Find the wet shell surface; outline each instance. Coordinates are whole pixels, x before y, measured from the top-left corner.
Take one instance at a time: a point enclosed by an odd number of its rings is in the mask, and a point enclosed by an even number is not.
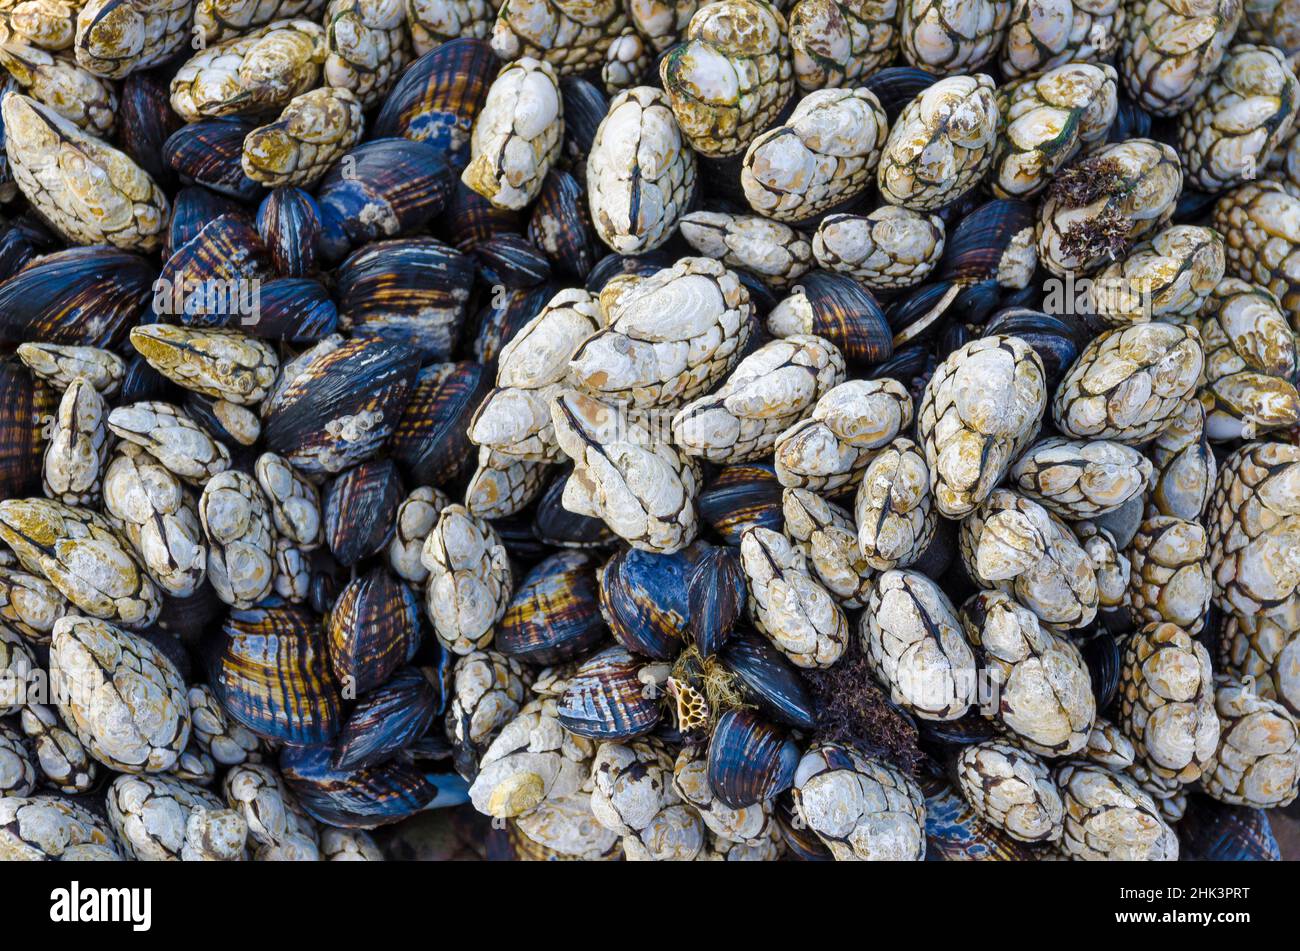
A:
[[[461,177],[465,184],[496,206],[513,209],[523,208],[537,196],[547,172],[559,151],[563,127],[563,105],[556,76],[550,65],[528,56],[505,65],[492,85],[471,137],[471,159]]]

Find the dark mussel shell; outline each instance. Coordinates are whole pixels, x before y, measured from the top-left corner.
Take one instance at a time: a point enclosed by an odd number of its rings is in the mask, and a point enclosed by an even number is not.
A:
[[[170,136],[183,125],[183,121],[170,107],[170,77],[157,70],[130,73],[122,82],[119,99],[117,128],[122,149],[156,181],[164,184],[172,176],[164,155],[164,145]]]
[[[1103,629],[1102,631],[1079,647],[1089,670],[1097,711],[1102,712],[1108,709],[1116,697],[1120,681],[1122,662],[1122,654],[1118,639]]]
[[[568,76],[561,79],[560,88],[564,119],[562,152],[569,164],[577,168],[583,168],[593,146],[596,133],[608,110],[609,100],[601,89],[587,80],[577,76]]]
[[[38,221],[30,215],[25,215],[10,222],[0,223],[0,281],[6,280],[19,272],[38,256],[60,246],[58,240]]]
[[[915,402],[919,405],[922,393],[938,362],[931,348],[921,345],[913,344],[897,350],[891,358],[867,369],[864,373],[865,378],[874,379],[888,378],[896,380],[907,388]]]
[[[750,527],[765,527],[781,533],[785,527],[782,505],[783,490],[770,463],[748,463],[723,467],[698,496],[697,504],[700,517],[729,544],[738,545],[743,532]]]
[[[164,260],[171,257],[174,252],[189,243],[205,227],[218,218],[227,215],[250,217],[246,209],[238,201],[197,185],[180,188],[174,199],[163,251]]]
[[[175,383],[161,374],[136,352],[127,361],[125,374],[116,398],[119,405],[128,405],[135,402],[154,400],[177,403],[184,399],[181,390]]]
[[[161,598],[161,610],[154,624],[154,628],[187,645],[197,645],[202,634],[209,629],[210,625],[224,615],[227,606],[218,598],[211,584],[200,584],[193,594],[182,598],[164,594]]]
[[[1054,389],[1089,340],[1090,334],[1075,317],[1067,315],[1057,316],[1026,308],[1003,308],[993,315],[984,328],[983,336],[999,334],[1019,337],[1037,352],[1042,361],[1049,392]]]
[[[155,626],[144,630],[132,631],[133,635],[145,640],[153,646],[174,665],[184,681],[188,683],[193,680],[194,664],[186,645],[180,639],[165,631],[160,630]]]
[[[488,43],[481,39],[462,37],[446,42],[418,58],[405,69],[385,100],[370,132],[371,137],[401,137],[429,144],[442,153],[457,176],[469,162],[471,131],[500,66]]]
[[[997,737],[997,731],[992,722],[975,710],[955,720],[945,721],[918,720],[918,730],[924,741],[942,748],[961,747],[983,742]]]
[[[798,285],[807,304],[797,301],[800,296],[798,289],[778,305],[769,317],[769,326],[775,328],[785,308],[793,308],[797,311],[805,307],[812,311],[811,328],[806,331],[835,343],[849,363],[872,364],[888,359],[893,351],[893,332],[884,312],[869,290],[846,275],[824,270],[814,270],[800,277]]]
[[[708,549],[698,560],[689,579],[688,592],[688,608],[691,634],[701,654],[707,657],[716,653],[729,641],[746,602],[747,590],[746,576],[740,563],[739,550],[733,547],[721,546]]]
[[[455,179],[441,151],[433,146],[400,138],[382,138],[365,142],[343,156],[326,173],[317,191],[322,223],[321,253],[330,260],[339,260],[352,248],[369,242],[392,237],[422,227],[441,212],[451,196]]]
[[[349,577],[327,549],[318,548],[310,553],[310,579],[308,591],[308,602],[317,613],[329,614]]]
[[[139,322],[154,293],[155,267],[138,255],[101,245],[71,248],[46,255],[0,284],[0,344],[15,344],[30,341],[113,349],[125,341],[130,328]]]
[[[869,89],[874,93],[884,109],[891,127],[906,106],[920,93],[938,81],[942,77],[917,68],[900,66],[880,69],[862,81],[862,85]]]
[[[1117,509],[1094,517],[1091,521],[1110,532],[1121,552],[1130,545],[1145,515],[1145,498],[1141,495],[1136,495]]]
[[[262,405],[263,433],[267,448],[286,457],[297,468],[312,475],[334,474],[374,455],[390,437],[410,396],[418,369],[418,356],[408,348],[372,338],[353,338],[334,346],[324,342],[303,358],[292,379],[283,379]]]
[[[214,438],[221,440],[233,451],[240,446],[252,446],[260,435],[260,426],[253,408],[222,401],[191,391],[185,391],[182,406],[193,419]],[[228,425],[232,419],[237,423],[247,422],[249,418],[245,414],[251,415],[254,426],[251,431],[252,440],[247,437],[251,434],[239,425]]]
[[[559,702],[556,715],[563,727],[578,735],[601,740],[620,740],[642,735],[653,730],[661,717],[662,707],[656,699],[658,692],[641,681],[637,675],[642,664],[622,647],[611,646],[583,661],[567,681],[564,693]]]
[[[41,494],[42,461],[47,441],[45,423],[57,410],[60,397],[53,389],[35,378],[17,358],[11,355],[0,358],[0,498],[8,499]]]
[[[817,835],[799,815],[794,805],[792,794],[787,791],[776,798],[774,813],[783,840],[791,852],[802,861],[833,861],[833,855]]]
[[[1190,188],[1184,188],[1177,200],[1172,220],[1173,224],[1202,224],[1209,216],[1215,203],[1221,196],[1215,193],[1210,193]]]
[[[477,316],[476,323],[477,329],[473,347],[474,358],[483,363],[491,363],[496,360],[503,346],[516,335],[521,328],[538,314],[556,293],[557,288],[552,282],[528,288],[493,288],[489,297]]]
[[[578,281],[584,281],[595,264],[598,245],[591,225],[585,188],[569,172],[553,168],[547,175],[534,206],[527,233],[532,243],[546,254],[555,269]]]
[[[707,549],[705,543],[698,542],[674,554],[658,554],[631,548],[620,550],[603,565],[599,574],[600,609],[616,640],[631,652],[661,660],[672,660],[680,652],[690,620],[689,584],[696,565]]]
[[[339,314],[334,301],[324,286],[314,279],[285,277],[263,281],[258,288],[257,297],[258,301],[256,321],[241,321],[240,329],[252,336],[299,345],[315,343],[338,330]]]
[[[322,500],[325,540],[330,551],[342,566],[350,567],[366,556],[374,554],[386,544],[392,532],[397,510],[405,494],[397,468],[391,459],[379,458],[362,463],[337,476],[329,485]]]
[[[1188,797],[1187,810],[1177,828],[1183,848],[1182,858],[1203,861],[1282,861],[1281,850],[1271,828],[1268,811],[1259,809],[1229,805],[1200,794],[1193,794]]]
[[[535,664],[554,664],[580,657],[605,640],[607,631],[599,609],[596,579],[597,560],[593,554],[576,549],[552,554],[532,568],[517,587],[504,615],[496,628],[494,647],[502,653]]]
[[[476,244],[473,251],[479,273],[486,284],[508,288],[523,288],[536,286],[550,279],[551,273],[550,261],[542,251],[521,234],[503,233]]]
[[[435,238],[424,237],[374,242],[343,260],[335,275],[340,314],[358,335],[374,335],[418,350],[422,361],[449,359],[457,347],[468,304],[474,273],[472,260]]]
[[[800,757],[799,747],[783,728],[769,723],[751,710],[735,709],[726,711],[718,718],[709,742],[707,758],[708,781],[715,796],[727,806],[741,808],[769,799],[791,787]]]
[[[617,538],[602,519],[573,513],[564,508],[562,500],[565,485],[571,473],[570,468],[555,476],[537,501],[532,526],[535,537],[544,544],[569,548],[592,548],[613,544]]]
[[[378,764],[422,737],[433,723],[436,715],[437,697],[433,684],[421,670],[408,666],[398,670],[383,684],[362,697],[343,725],[337,737],[331,763],[336,769],[351,770]]]
[[[208,634],[203,644],[210,682],[226,712],[257,735],[272,741],[295,744],[321,743],[332,739],[341,723],[339,688],[330,669],[324,635],[316,616],[303,608],[289,604],[275,603],[247,610],[232,610],[221,631]]]
[[[524,227],[525,219],[521,211],[496,207],[458,180],[443,212],[434,223],[433,234],[463,252],[469,252],[480,243],[502,233],[517,233]]]
[[[443,485],[461,475],[474,462],[467,434],[469,420],[492,385],[492,379],[482,364],[470,361],[432,364],[421,370],[415,380],[410,400],[398,422],[389,449],[413,485]]]
[[[974,861],[1002,860],[1007,861],[1025,861],[1037,858],[1035,850],[979,817],[965,800],[945,778],[928,776],[922,780],[921,787],[926,798],[925,821],[927,860]]]
[[[959,579],[949,576],[949,570],[958,547],[956,523],[946,519],[939,519],[936,525],[935,533],[930,542],[915,562],[909,565],[909,569],[924,575],[941,584],[951,598]]]
[[[994,199],[979,206],[959,221],[946,240],[943,255],[932,277],[962,282],[977,282],[997,278],[1003,257],[1013,238],[1027,229],[1032,233],[1036,219],[1035,204],[1013,199]]]
[[[421,641],[420,607],[415,593],[383,567],[377,567],[349,582],[337,599],[327,621],[327,641],[330,664],[339,681],[351,696],[364,694],[382,684],[397,668],[411,660]]]
[[[662,250],[656,250],[640,255],[622,255],[611,253],[600,259],[588,274],[585,285],[586,289],[593,294],[598,294],[610,280],[617,276],[627,275],[650,276],[662,269],[672,267],[675,262],[671,256]]]
[[[320,823],[341,828],[372,828],[405,819],[424,809],[467,802],[467,785],[457,776],[428,776],[422,770],[398,757],[379,765],[353,770],[339,770],[332,767],[334,751],[329,745],[287,746],[281,751],[279,762],[281,773],[289,789],[306,812]]]
[[[1130,99],[1123,95],[1119,95],[1117,104],[1116,115],[1109,129],[1106,141],[1111,144],[1136,138],[1149,138],[1151,133],[1153,117]]]
[[[282,186],[271,190],[260,204],[256,218],[256,228],[270,254],[274,268],[281,275],[287,277],[304,277],[316,272],[318,248],[322,228],[320,210],[314,198],[301,189],[290,186]]]
[[[514,516],[497,518],[490,520],[512,560],[524,564],[531,564],[554,552],[552,546],[545,544],[537,538],[526,513]]]
[[[736,677],[747,701],[755,704],[766,717],[799,729],[812,730],[816,725],[816,711],[814,702],[805,688],[803,680],[782,653],[764,638],[752,633],[739,634],[721,651],[719,658],[724,667]]]
[[[273,274],[270,256],[248,217],[243,214],[227,214],[219,217],[203,227],[196,236],[178,249],[165,261],[154,287],[153,316],[161,321],[201,327],[236,327],[255,314],[255,299],[261,280]]]
[[[953,304],[965,287],[950,280],[937,280],[909,289],[891,303],[886,313],[888,326],[893,334],[893,347],[898,348],[921,341],[929,341],[936,337],[953,317]]]
[[[244,138],[259,125],[256,121],[239,117],[203,119],[183,126],[175,131],[164,143],[162,152],[165,163],[175,170],[185,184],[197,184],[242,201],[254,201],[262,192],[262,185],[245,175],[241,161]]]

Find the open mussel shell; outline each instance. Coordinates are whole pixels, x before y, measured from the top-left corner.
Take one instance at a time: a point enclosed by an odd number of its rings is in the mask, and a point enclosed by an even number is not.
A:
[[[507,288],[524,288],[536,286],[550,279],[551,273],[550,261],[543,252],[524,236],[511,233],[502,233],[476,244],[473,251],[480,275],[485,284]]]
[[[721,652],[719,658],[722,664],[737,680],[747,702],[755,704],[766,718],[800,729],[811,730],[816,726],[816,708],[800,676],[784,655],[767,640],[753,633],[738,634]]]
[[[244,139],[258,125],[256,121],[239,117],[205,119],[185,125],[175,131],[163,144],[163,158],[167,165],[177,173],[185,184],[197,184],[242,201],[252,201],[261,194],[262,186],[244,173],[241,162]]]
[[[1027,231],[1032,235],[1036,222],[1035,206],[1031,203],[1013,199],[994,199],[981,205],[960,219],[949,234],[933,277],[961,282],[976,282],[997,278],[1004,255],[1015,237]]]
[[[408,666],[396,671],[385,683],[364,695],[343,724],[336,740],[332,757],[332,767],[343,770],[351,770],[379,764],[424,736],[434,721],[437,711],[437,692],[433,684],[420,669]]]
[[[603,565],[599,574],[600,609],[615,639],[627,649],[642,656],[669,661],[680,653],[684,635],[690,622],[689,586],[696,564],[708,547],[699,541],[674,554],[659,554],[631,548],[620,550]]]
[[[923,91],[942,77],[914,67],[899,66],[885,68],[877,71],[863,80],[862,85],[871,90],[880,102],[885,112],[891,127],[906,106]]]
[[[190,391],[185,391],[182,403],[183,409],[212,437],[223,442],[232,452],[232,457],[237,458],[239,447],[251,447],[260,436],[260,423],[254,409]]]
[[[362,463],[337,476],[329,485],[322,500],[322,509],[325,538],[328,548],[341,565],[350,567],[366,556],[374,554],[386,544],[392,532],[397,509],[405,495],[397,468],[391,459],[381,458]]]
[[[452,193],[454,177],[441,151],[432,145],[399,138],[381,138],[363,143],[340,158],[327,172],[316,191],[322,219],[321,252],[329,260],[339,260],[351,249],[371,241],[392,237],[422,227],[442,211]]]
[[[739,550],[733,547],[719,546],[709,549],[699,558],[689,579],[688,604],[690,631],[701,654],[707,657],[716,653],[729,641],[746,602],[747,592],[746,576],[740,562]]]
[[[203,649],[211,685],[226,712],[258,736],[278,743],[307,744],[326,742],[335,735],[341,724],[341,694],[328,662],[324,634],[316,616],[304,608],[276,602],[246,610],[232,610],[222,629],[205,637]]]
[[[390,446],[390,452],[414,485],[442,485],[458,477],[473,463],[473,456],[467,434],[469,420],[492,385],[492,380],[482,364],[470,360],[456,363],[432,364],[422,369],[415,380],[410,399],[396,427]]]
[[[597,130],[608,112],[609,99],[599,87],[578,76],[566,76],[559,81],[564,119],[562,155],[574,167],[583,168],[593,146]]]
[[[256,318],[241,320],[239,328],[252,336],[298,345],[315,343],[337,331],[339,320],[337,306],[327,290],[320,282],[310,278],[283,277],[264,281],[259,285]]]
[[[549,556],[532,568],[517,587],[496,629],[494,647],[502,653],[538,665],[559,663],[582,656],[606,639],[607,630],[598,605],[596,577],[597,559],[593,553],[577,550],[567,550]]]
[[[165,322],[201,327],[238,326],[254,309],[253,293],[263,279],[273,274],[270,256],[247,214],[223,214],[201,228],[197,235],[176,250],[164,263],[155,283],[152,304],[154,318]]]
[[[537,539],[547,545],[570,548],[595,548],[613,544],[617,538],[602,519],[570,512],[562,503],[564,488],[573,470],[569,469],[556,475],[540,496],[535,507],[532,528]]]
[[[697,505],[700,517],[729,544],[738,545],[744,532],[751,527],[761,527],[780,532],[784,530],[784,515],[782,509],[783,489],[778,480],[773,465],[766,463],[747,463],[723,467],[698,496]]]
[[[184,123],[170,106],[169,78],[161,71],[132,72],[122,83],[119,98],[117,130],[119,141],[124,152],[160,184],[167,182],[171,175],[164,156],[164,143]]]
[[[174,198],[163,250],[164,260],[197,236],[202,229],[215,220],[225,215],[249,217],[247,211],[240,202],[199,185],[190,185],[180,189]]]
[[[1096,702],[1096,708],[1099,712],[1107,710],[1115,698],[1119,687],[1122,665],[1122,653],[1117,639],[1104,629],[1079,647],[1091,676],[1092,688]]]
[[[707,774],[710,787],[717,798],[731,808],[742,808],[767,800],[791,787],[800,757],[799,748],[784,728],[772,724],[753,711],[745,709],[725,711],[717,720],[709,743],[707,757]]]
[[[893,332],[884,312],[870,291],[848,276],[819,268],[801,276],[790,297],[779,303],[769,316],[769,327],[775,332],[784,334],[797,332],[810,333],[830,341],[838,347],[847,361],[861,365],[878,363],[889,358],[893,350]],[[790,329],[786,332],[787,308]]]
[[[983,329],[983,336],[1005,335],[1018,337],[1035,350],[1042,361],[1048,389],[1052,392],[1065,373],[1074,362],[1090,338],[1088,331],[1077,318],[1070,315],[1057,316],[1022,307],[1008,307],[994,313]]]
[[[124,343],[131,327],[138,323],[154,294],[155,268],[143,257],[105,245],[71,248],[46,255],[0,284],[0,344],[14,344],[31,341],[112,349]]]
[[[520,232],[527,223],[521,210],[499,208],[458,180],[443,212],[435,221],[432,230],[435,235],[462,252],[469,252],[481,242],[486,241],[499,234]]]
[[[375,454],[393,432],[412,392],[419,361],[411,349],[372,338],[351,338],[332,348],[322,343],[292,379],[282,381],[262,405],[263,433],[267,449],[284,456],[301,471],[317,475],[336,473]]]
[[[1188,797],[1187,809],[1177,828],[1183,849],[1180,858],[1205,861],[1280,861],[1282,857],[1279,845],[1271,828],[1268,812],[1260,809],[1229,805],[1199,794],[1193,794]]]
[[[585,188],[575,177],[562,169],[553,169],[548,172],[536,202],[528,225],[528,238],[546,254],[555,269],[578,281],[584,281],[595,264],[598,246],[591,225]]]
[[[339,682],[352,688],[352,695],[363,694],[382,684],[398,667],[412,659],[421,641],[421,618],[419,601],[414,592],[384,568],[377,567],[347,583],[334,605],[327,622],[327,639],[330,664]]]
[[[405,344],[420,354],[421,362],[449,359],[456,347],[466,312],[474,274],[473,260],[433,237],[421,237],[374,242],[352,254],[338,266],[335,277],[340,314],[356,335],[375,335],[391,342]]]
[[[458,776],[428,776],[423,770],[399,757],[375,766],[351,770],[337,770],[332,766],[333,749],[328,745],[284,747],[279,760],[281,774],[300,805],[314,819],[329,826],[344,828],[372,828],[402,820],[424,809],[468,801],[467,786]]]
[[[954,317],[954,303],[966,287],[951,280],[933,280],[908,290],[893,300],[886,311],[887,324],[892,334],[892,341],[896,349],[920,342],[928,343],[938,336]]]
[[[45,422],[57,412],[60,396],[50,387],[35,378],[15,356],[0,357],[0,498],[8,499],[40,494],[43,455],[46,447]]]
[[[960,793],[942,776],[922,778],[921,787],[925,797],[925,822],[927,859],[962,861],[985,861],[990,860],[1023,861],[1036,859],[1035,850],[979,817]]]
[[[317,254],[322,226],[320,211],[315,199],[300,188],[289,186],[281,186],[271,190],[259,205],[256,218],[256,228],[271,257],[274,268],[281,275],[287,277],[304,277],[316,272]]]
[[[500,66],[488,43],[480,39],[461,37],[442,44],[417,59],[408,66],[387,96],[370,132],[371,138],[400,137],[429,144],[442,153],[457,176],[469,162],[471,131]]]
[[[651,731],[659,721],[662,711],[655,689],[639,680],[638,673],[642,664],[622,647],[610,646],[582,662],[568,680],[557,708],[557,717],[562,726],[576,735],[605,740],[620,740],[642,735]]]

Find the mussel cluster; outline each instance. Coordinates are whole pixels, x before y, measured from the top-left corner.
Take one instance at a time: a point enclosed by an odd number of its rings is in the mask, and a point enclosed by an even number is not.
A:
[[[1300,794],[1300,222],[1299,47],[1290,0],[982,0],[688,0],[0,0],[0,859],[379,860],[388,826],[442,806],[476,818],[482,855],[528,860],[800,860],[1277,858],[1267,813]]]

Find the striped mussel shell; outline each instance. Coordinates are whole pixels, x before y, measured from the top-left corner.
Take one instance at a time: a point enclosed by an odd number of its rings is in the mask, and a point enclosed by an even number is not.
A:
[[[328,290],[319,282],[310,278],[284,277],[261,281],[258,292],[258,304],[255,319],[240,321],[240,328],[250,335],[263,339],[279,341],[299,346],[314,344],[337,331],[339,322],[338,309]]]
[[[341,317],[356,335],[372,335],[417,350],[422,362],[449,359],[457,345],[467,308],[474,273],[471,259],[430,236],[374,242],[356,251],[339,265],[335,275]]]
[[[595,264],[598,248],[589,213],[586,189],[573,175],[561,169],[551,169],[547,174],[540,193],[534,204],[527,231],[529,239],[546,254],[553,268],[578,281],[584,281]]]
[[[279,384],[262,405],[263,430],[267,449],[286,457],[299,471],[316,476],[337,473],[374,455],[392,434],[412,392],[419,363],[410,349],[373,338],[354,338],[346,341],[330,337],[283,367]]]
[[[486,41],[462,36],[441,45],[421,56],[405,69],[385,100],[370,132],[371,137],[401,137],[435,146],[457,176],[469,162],[469,143],[474,122],[482,108],[499,65]]]
[[[325,175],[316,191],[322,222],[321,252],[330,260],[339,260],[352,248],[369,242],[391,237],[420,228],[439,214],[447,204],[453,188],[454,177],[441,151],[433,145],[400,138],[384,138],[367,141],[342,156]]]
[[[813,334],[829,341],[837,346],[849,363],[862,365],[875,364],[888,359],[893,351],[892,334],[884,312],[869,290],[846,275],[819,269],[802,275],[790,295],[777,304],[767,318],[767,329],[776,337],[787,337],[793,334]]]
[[[709,548],[705,543],[697,542],[682,550],[671,554],[661,554],[630,548],[620,550],[603,565],[599,574],[600,606],[604,618],[616,640],[628,650],[641,655],[661,660],[672,660],[683,647],[683,637],[690,624],[689,584],[697,563]]]
[[[482,364],[470,360],[456,363],[435,363],[421,369],[415,379],[409,401],[396,426],[389,449],[411,484],[444,485],[463,473],[473,458],[467,434],[469,420],[491,387],[492,379]]]
[[[233,451],[240,446],[252,446],[260,436],[260,421],[254,409],[225,400],[202,395],[191,391],[185,391],[181,408],[214,439],[225,442]]]
[[[397,467],[391,459],[381,458],[363,462],[335,477],[324,492],[322,506],[325,539],[330,551],[342,566],[350,567],[365,557],[375,554],[386,545],[392,533],[397,509],[405,494]]]
[[[167,166],[175,171],[185,184],[197,184],[242,201],[254,201],[261,193],[263,186],[246,175],[240,162],[245,138],[260,123],[243,117],[204,119],[184,125],[171,134],[163,145],[162,154]]]
[[[202,644],[211,685],[227,714],[259,736],[270,741],[297,744],[322,743],[334,737],[342,722],[339,687],[329,666],[324,635],[317,617],[303,607],[272,601],[248,610],[232,610],[221,630],[210,633]]]
[[[584,549],[613,545],[618,538],[601,519],[570,512],[563,505],[564,488],[573,471],[567,466],[563,471],[556,473],[538,499],[535,507],[532,527],[534,536],[543,544],[559,547]]]
[[[747,580],[736,548],[727,545],[708,548],[697,560],[689,578],[687,600],[691,635],[701,654],[707,657],[716,653],[730,640],[746,603],[747,593]]]
[[[561,154],[579,181],[585,180],[585,164],[594,143],[597,130],[608,112],[609,98],[600,88],[582,77],[569,75],[560,79],[561,98],[563,107],[564,124]]]
[[[0,282],[7,280],[31,263],[39,255],[56,249],[60,242],[29,212],[11,221],[0,223]],[[2,129],[0,129],[0,155],[3,153]]]
[[[1188,796],[1187,810],[1177,827],[1183,848],[1181,858],[1203,861],[1280,861],[1282,857],[1278,842],[1271,828],[1268,810],[1223,804],[1203,795]]]
[[[162,250],[164,261],[199,234],[201,230],[213,221],[224,215],[248,216],[247,210],[241,202],[200,185],[189,185],[179,189],[175,195]]]
[[[317,251],[322,227],[320,210],[314,198],[301,189],[293,186],[283,186],[270,190],[259,206],[256,218],[256,228],[271,257],[276,273],[286,277],[303,277],[311,274],[317,269]]]
[[[743,808],[769,799],[791,787],[800,757],[799,747],[783,728],[766,721],[755,712],[747,709],[733,709],[725,712],[718,718],[708,745],[707,764],[709,786],[716,797],[731,808]]]
[[[14,344],[32,340],[48,343],[93,346],[111,349],[124,343],[130,327],[138,323],[153,294],[156,269],[142,256],[102,245],[70,248],[43,256],[0,284],[0,344]]]
[[[779,532],[783,530],[784,516],[782,508],[783,489],[771,463],[742,463],[721,468],[701,492],[697,500],[698,515],[729,545],[738,545],[743,532],[752,527],[763,527]]]
[[[420,668],[407,666],[397,670],[382,684],[364,695],[345,721],[336,739],[331,764],[336,769],[353,770],[376,765],[383,762],[425,735],[436,718],[439,701],[437,686]]]
[[[116,396],[117,405],[126,405],[146,401],[179,402],[183,397],[183,393],[177,385],[157,371],[139,354],[135,352],[127,362],[121,385]]]
[[[1088,330],[1077,318],[1069,314],[1051,315],[1024,307],[1008,307],[997,312],[984,326],[983,336],[1002,335],[1019,337],[1038,354],[1043,364],[1045,380],[1049,393],[1053,392],[1057,384],[1077,358],[1081,350],[1090,338]]]
[[[378,765],[351,770],[336,770],[332,764],[334,752],[330,745],[318,744],[307,746],[287,746],[281,751],[279,766],[286,784],[304,810],[317,821],[336,828],[372,828],[400,821],[436,804],[441,794],[453,801],[463,803],[465,784],[457,777],[428,777],[422,770],[398,757]]]
[[[477,244],[473,251],[479,274],[484,283],[494,287],[515,288],[533,287],[549,280],[551,273],[550,259],[528,239],[521,235],[512,233],[501,233]]]
[[[496,629],[494,647],[502,653],[535,664],[555,664],[581,657],[607,638],[607,629],[599,608],[596,578],[598,563],[595,553],[578,550],[566,550],[549,556],[532,568],[517,587]]]
[[[558,703],[557,718],[564,728],[578,735],[601,740],[621,740],[643,735],[654,729],[662,714],[657,691],[643,683],[638,675],[643,664],[621,646],[610,646],[583,661],[567,680],[564,692]]]
[[[238,325],[246,315],[242,311],[252,309],[252,290],[273,273],[269,254],[248,217],[243,214],[224,214],[203,226],[196,235],[173,252],[163,265],[154,286],[153,309],[154,319],[200,327],[216,327]]]
[[[924,778],[920,784],[925,797],[925,825],[927,858],[952,861],[1023,861],[1035,859],[1041,852],[1016,839],[978,816],[969,804],[948,780],[937,776]]]
[[[160,71],[133,72],[121,83],[117,120],[118,138],[124,152],[165,188],[169,184],[170,174],[164,152],[164,145],[168,138],[183,125],[183,121],[170,107],[169,78]]]
[[[385,682],[400,665],[411,661],[421,641],[421,618],[419,599],[411,589],[382,567],[376,567],[350,581],[336,600],[326,623],[327,646],[331,666],[338,680],[359,696]]]
[[[494,289],[490,299],[481,309],[475,320],[476,331],[473,346],[473,358],[486,365],[495,362],[504,346],[511,341],[526,324],[533,319],[560,289],[556,284],[549,282],[533,287],[511,289],[507,288]]]
[[[736,635],[720,652],[719,659],[724,667],[735,679],[746,702],[754,704],[762,715],[770,720],[803,730],[812,730],[816,725],[816,711],[814,703],[796,669],[769,640],[749,631]]]
[[[1032,278],[1037,265],[1037,253],[1035,237],[1035,207],[1033,203],[1012,199],[993,199],[963,217],[950,232],[934,277],[965,283],[996,279],[1000,285],[1010,288],[1024,288]]]
[[[518,233],[525,227],[526,218],[521,210],[498,208],[457,179],[445,208],[432,225],[432,234],[464,253],[468,253],[480,243],[502,233]]]
[[[0,357],[0,498],[17,498],[40,493],[43,456],[47,442],[45,422],[53,418],[58,409],[61,395],[53,388],[35,378],[16,357]]]

